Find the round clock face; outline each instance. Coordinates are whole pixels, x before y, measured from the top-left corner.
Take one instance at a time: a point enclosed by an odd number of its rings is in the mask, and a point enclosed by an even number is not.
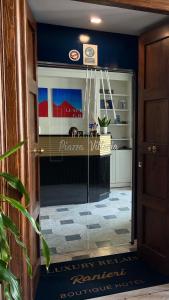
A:
[[[85,53],[87,57],[93,57],[95,53],[94,49],[90,47],[88,47],[87,49],[86,47]]]
[[[79,61],[80,57],[80,55],[79,51],[75,50],[71,50],[69,53],[69,58],[73,61]]]

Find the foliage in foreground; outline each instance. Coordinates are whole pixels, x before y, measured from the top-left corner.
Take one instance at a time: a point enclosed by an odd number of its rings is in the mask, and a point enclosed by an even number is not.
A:
[[[30,202],[30,197],[21,181],[16,177],[8,173],[0,173],[0,177],[13,189],[19,192],[20,196],[25,198],[25,206],[23,206],[19,200],[10,197],[4,194],[0,194],[0,257],[0,282],[2,282],[4,287],[3,291],[5,299],[10,300],[22,300],[20,284],[18,280],[15,276],[11,271],[9,266],[10,260],[15,259],[12,255],[12,250],[8,241],[8,231],[13,236],[15,240],[17,245],[21,248],[25,257],[27,265],[27,270],[30,277],[32,276],[32,268],[27,248],[22,239],[19,231],[16,225],[10,217],[4,212],[3,207],[4,202],[15,209],[25,217],[29,222],[35,231],[39,235],[42,245],[42,253],[46,260],[46,266],[48,270],[50,263],[50,254],[48,246],[40,230],[39,226],[30,214],[27,208]],[[25,142],[21,142],[13,148],[4,154],[0,156],[0,162],[6,159],[20,149]]]

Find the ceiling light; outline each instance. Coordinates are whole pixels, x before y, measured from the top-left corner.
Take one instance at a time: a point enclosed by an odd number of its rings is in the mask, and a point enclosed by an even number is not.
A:
[[[89,35],[81,34],[79,37],[80,42],[84,43],[88,43],[90,40],[90,36]]]
[[[94,24],[98,24],[102,23],[102,19],[98,17],[91,17],[90,21],[92,21],[90,22]]]

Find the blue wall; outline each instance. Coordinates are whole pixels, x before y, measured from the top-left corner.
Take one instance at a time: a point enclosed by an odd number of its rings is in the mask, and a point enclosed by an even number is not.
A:
[[[91,38],[89,43],[93,44],[97,44],[99,48],[99,66],[110,67],[116,67],[124,69],[132,69],[137,72],[138,66],[138,38],[135,36],[119,34],[96,31],[66,27],[53,25],[44,24],[38,23],[38,60],[43,61],[62,63],[75,64],[83,65],[82,58],[82,44],[79,40],[79,34],[88,34]],[[81,57],[80,61],[75,63],[70,60],[68,54],[71,49],[76,49],[80,51]]]

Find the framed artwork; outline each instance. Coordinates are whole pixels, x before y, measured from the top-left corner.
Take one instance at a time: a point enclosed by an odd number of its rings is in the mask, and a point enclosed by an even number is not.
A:
[[[38,99],[39,113],[39,117],[48,117],[48,89],[46,88],[38,88]]]
[[[82,90],[78,89],[63,89],[57,88],[52,90],[52,97],[53,113],[53,117],[62,118],[82,118],[83,115],[82,110]]]

